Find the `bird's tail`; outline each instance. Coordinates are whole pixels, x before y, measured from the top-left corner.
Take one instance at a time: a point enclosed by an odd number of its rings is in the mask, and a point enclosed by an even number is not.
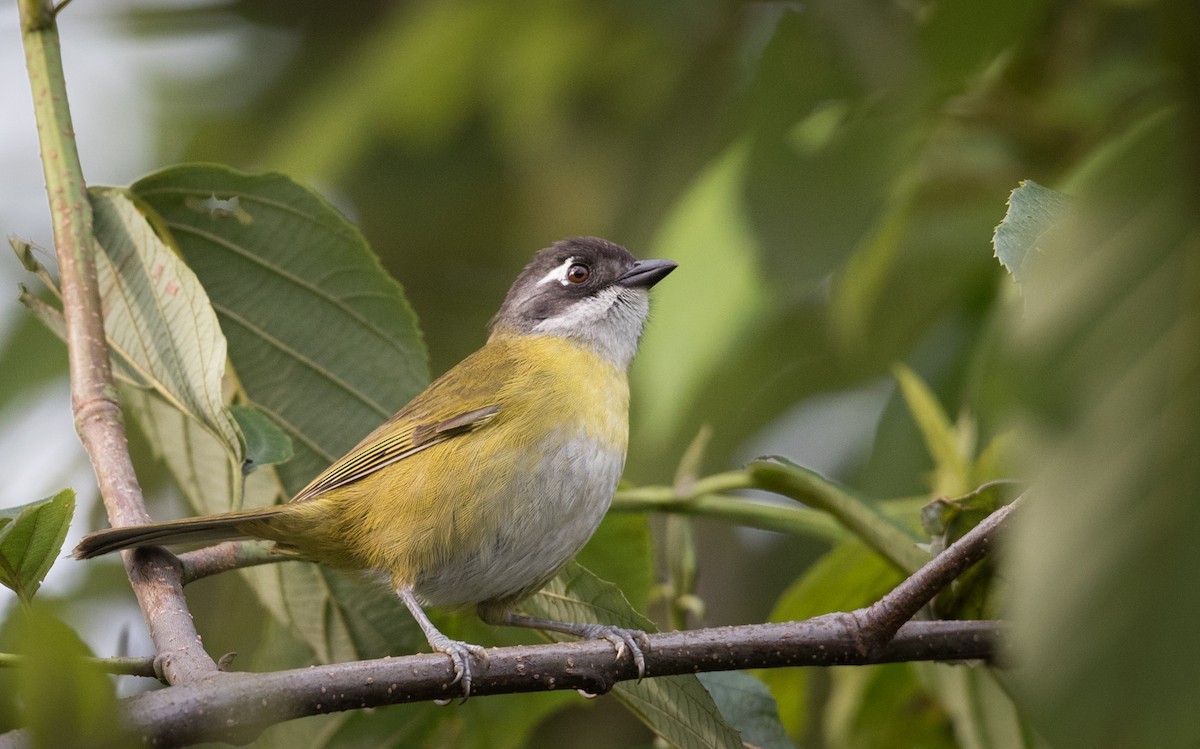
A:
[[[265,508],[237,511],[207,516],[106,529],[90,533],[84,536],[71,553],[77,559],[84,559],[128,548],[156,545],[168,545],[203,542],[217,542],[258,538],[270,538],[270,533],[263,533],[270,525],[271,519],[287,513],[288,504]]]

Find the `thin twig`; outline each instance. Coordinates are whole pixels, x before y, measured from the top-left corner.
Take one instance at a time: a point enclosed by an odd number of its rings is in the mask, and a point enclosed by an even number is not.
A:
[[[234,541],[179,554],[178,558],[183,568],[183,584],[186,585],[203,578],[235,569],[292,560],[292,557],[271,553],[268,542],[254,541]]]

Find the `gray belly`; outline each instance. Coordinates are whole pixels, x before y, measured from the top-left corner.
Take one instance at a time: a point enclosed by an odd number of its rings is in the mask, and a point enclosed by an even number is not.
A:
[[[486,537],[472,549],[463,549],[422,574],[413,586],[418,598],[430,605],[460,605],[519,598],[536,591],[581,550],[597,528],[609,506],[624,465],[624,453],[605,449],[593,440],[581,436],[543,454],[530,470],[514,477],[507,496],[492,504],[497,532]]]

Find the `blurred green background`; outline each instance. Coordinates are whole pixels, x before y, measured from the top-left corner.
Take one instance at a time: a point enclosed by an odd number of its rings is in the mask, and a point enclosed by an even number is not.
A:
[[[1200,689],[1195,648],[1170,649],[1197,612],[1195,537],[1195,407],[1196,211],[1200,21],[1194,0],[895,2],[368,2],[76,3],[61,18],[68,78],[88,183],[123,182],[179,160],[217,162],[247,171],[276,170],[314,186],[358,225],[417,311],[435,375],[477,347],[509,284],[534,251],[566,235],[595,234],[617,241],[639,256],[675,259],[681,266],[654,294],[652,319],[634,368],[631,445],[626,478],[634,484],[669,484],[685,449],[704,425],[713,430],[701,472],[725,471],[761,454],[781,454],[881,500],[968,490],[942,483],[890,369],[902,361],[927,382],[959,429],[961,452],[972,459],[998,435],[1020,427],[1000,467],[1028,479],[1047,468],[1056,493],[1031,514],[1006,583],[1041,581],[1015,597],[1026,655],[1055,656],[1068,634],[1113,614],[1098,603],[1114,596],[1131,610],[1046,673],[951,688],[944,673],[906,666],[813,674],[804,690],[773,681],[785,723],[802,746],[1037,746],[1103,746],[1145,735],[1168,747],[1199,739],[1177,713]],[[23,503],[71,483],[83,496],[94,491],[70,431],[62,346],[12,303],[3,307],[0,392],[6,459],[23,478],[0,489],[0,505]],[[697,520],[698,595],[707,606],[693,625],[763,622],[815,561],[833,568],[828,544]],[[1023,294],[992,256],[991,237],[1010,192],[1023,178],[1095,198],[1106,221],[1083,222]],[[118,565],[94,564],[47,589],[97,652],[114,652],[120,626],[145,650]],[[530,746],[649,745],[649,734],[607,699],[555,713],[529,733]],[[192,597],[210,653],[261,648],[261,614],[238,588],[203,582]],[[41,241],[45,209],[30,116],[5,115],[23,167],[10,173],[2,230]],[[26,108],[14,11],[4,10],[4,105]],[[1164,634],[1161,647],[1108,672],[1098,655],[1135,632]],[[845,548],[841,567],[857,596],[895,582]],[[184,513],[163,474],[137,445],[158,516]],[[27,430],[54,420],[43,471],[23,467]],[[1094,561],[1069,581],[1075,596],[1053,605],[1055,579],[1085,555]],[[963,693],[1003,708],[990,723],[954,701]],[[1136,549],[1165,548],[1176,562],[1142,570]],[[1158,500],[1135,502],[1148,474],[1170,479]],[[1131,372],[1151,378],[1136,405],[1121,394]],[[1092,406],[1115,399],[1129,407],[1096,426]],[[1165,450],[1132,456],[1124,447],[1138,435]],[[102,523],[96,512],[79,515],[73,537]],[[1178,613],[1150,626],[1138,613],[1165,608]],[[1104,694],[1080,694],[1101,669]],[[1125,296],[1144,277],[1165,285]],[[1163,677],[1177,656],[1188,674]],[[1096,499],[1121,487],[1124,504]],[[1054,467],[1061,454],[1083,475]],[[519,711],[525,697],[496,700]],[[1029,713],[1011,714],[1011,694]],[[1120,715],[1126,734],[1106,729]],[[1126,326],[1108,329],[1110,310]],[[1153,706],[1161,690],[1178,698]]]

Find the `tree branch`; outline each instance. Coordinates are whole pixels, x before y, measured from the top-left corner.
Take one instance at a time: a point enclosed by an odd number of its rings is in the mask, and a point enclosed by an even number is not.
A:
[[[129,455],[125,431],[113,381],[102,318],[100,294],[94,259],[93,218],[76,146],[67,96],[54,8],[47,2],[19,1],[22,32],[58,258],[68,350],[72,406],[77,431],[92,462],[110,521],[115,526],[149,522],[140,488]],[[203,650],[183,598],[180,569],[173,557],[162,551],[124,555],[125,566],[165,671],[172,682],[189,680],[217,668]]]
[[[149,744],[161,747],[178,747],[206,741],[249,742],[269,725],[302,716],[427,700],[453,700],[461,697],[461,687],[451,684],[454,670],[442,654],[422,654],[258,674],[242,673],[213,673],[198,681],[131,697],[123,701],[125,726]],[[914,622],[903,625],[892,642],[875,655],[863,654],[854,632],[824,617],[810,621],[725,627],[649,635],[650,649],[645,653],[648,676],[773,667],[855,665],[906,661],[992,659],[1002,627],[993,621]],[[631,655],[614,660],[612,644],[602,641],[577,642],[489,649],[489,666],[477,674],[472,686],[473,699],[483,695],[573,689],[596,695],[608,692],[618,682],[638,679]],[[23,746],[20,731],[0,736],[0,748]]]
[[[863,655],[882,651],[906,622],[910,620],[941,591],[964,572],[985,557],[1013,511],[1020,505],[1022,500],[1019,496],[1009,504],[999,508],[887,594],[867,608],[848,613],[831,614],[821,618],[839,621],[855,633]]]

